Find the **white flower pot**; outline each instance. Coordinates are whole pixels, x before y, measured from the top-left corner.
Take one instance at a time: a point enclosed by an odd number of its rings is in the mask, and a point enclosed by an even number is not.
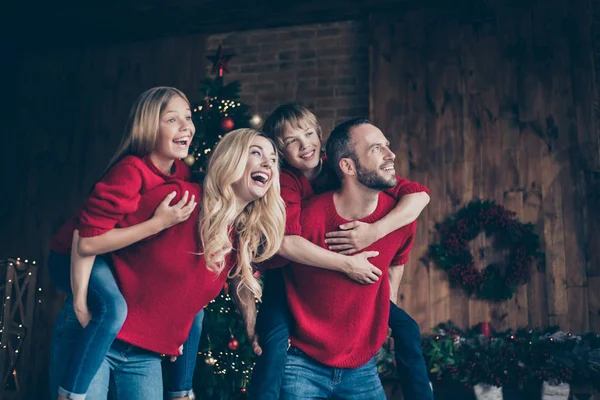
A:
[[[561,383],[557,385],[544,381],[542,387],[542,400],[567,400],[569,396],[570,391],[570,387],[568,383]]]
[[[475,385],[474,388],[475,395],[477,400],[502,400],[503,398],[502,388],[500,387],[480,383]]]

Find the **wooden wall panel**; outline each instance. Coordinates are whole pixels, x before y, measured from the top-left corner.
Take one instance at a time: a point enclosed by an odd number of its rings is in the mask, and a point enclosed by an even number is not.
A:
[[[468,298],[460,288],[447,287],[447,274],[429,264],[429,323],[427,328],[450,318],[464,328],[488,320],[499,330],[520,326],[539,327],[557,324],[564,329],[583,331],[598,324],[598,300],[587,282],[597,276],[595,254],[588,235],[597,225],[590,202],[596,195],[585,184],[594,180],[598,149],[595,133],[597,121],[591,106],[597,97],[592,52],[589,5],[585,0],[553,2],[551,6],[539,1],[506,4],[498,0],[477,3],[468,16],[441,9],[416,10],[396,15],[375,14],[371,20],[371,112],[375,124],[386,128],[391,115],[401,113],[403,122],[393,130],[383,132],[420,163],[402,166],[409,178],[425,177],[433,199],[421,221],[432,227],[473,199],[495,200],[516,212],[521,221],[533,223],[546,253],[545,269],[532,268],[530,281],[508,301],[493,303]],[[419,134],[429,140],[426,148],[413,138],[411,122],[424,120],[424,131]],[[493,247],[490,240],[481,235],[470,244],[473,249]],[[413,301],[405,304],[410,314],[422,314]],[[427,236],[430,244],[438,239],[433,229]],[[407,280],[400,292],[415,291]]]
[[[50,238],[62,223],[73,214],[102,172],[117,146],[124,128],[129,110],[135,99],[145,90],[154,86],[174,86],[195,97],[204,71],[204,36],[191,36],[184,38],[173,38],[100,47],[77,47],[57,49],[43,53],[20,54],[13,60],[17,92],[11,129],[12,140],[19,148],[4,153],[3,160],[10,171],[16,171],[7,208],[10,212],[3,213],[2,232],[11,234],[3,235],[0,244],[0,254],[14,257],[21,256],[38,260],[40,267],[39,281],[44,296],[36,311],[36,325],[34,331],[34,373],[25,384],[33,391],[27,398],[45,398],[47,394],[47,367],[48,347],[55,316],[62,303],[62,297],[50,282],[44,266]]]

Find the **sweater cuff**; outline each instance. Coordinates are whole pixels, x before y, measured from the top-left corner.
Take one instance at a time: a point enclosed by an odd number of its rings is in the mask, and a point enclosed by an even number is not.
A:
[[[302,234],[302,229],[300,224],[298,223],[299,224],[294,224],[286,225],[285,230],[285,235],[296,235],[301,236]]]
[[[79,231],[79,236],[82,237],[93,237],[98,236],[110,230],[110,229],[103,228],[89,227],[85,227],[81,228],[80,226]]]
[[[404,265],[408,262],[409,258],[408,256],[404,256],[396,258],[395,258],[390,265],[393,266]]]
[[[404,195],[412,194],[417,193],[424,192],[428,194],[430,194],[429,189],[428,187],[417,183],[414,183],[410,185],[410,186],[404,193]]]

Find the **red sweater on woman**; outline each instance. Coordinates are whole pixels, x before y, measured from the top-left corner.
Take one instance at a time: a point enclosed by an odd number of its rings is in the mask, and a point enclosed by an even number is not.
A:
[[[198,206],[189,219],[140,242],[111,253],[117,281],[128,306],[128,315],[123,327],[117,337],[126,342],[155,352],[176,355],[179,347],[187,338],[194,317],[207,303],[218,295],[227,277],[228,269],[218,276],[206,268],[203,256],[195,254],[200,252]],[[178,202],[186,189],[200,201],[200,185],[188,181],[191,176],[189,167],[180,161],[175,161],[175,172],[171,175],[164,174],[147,158],[128,156],[112,167],[96,186],[77,216],[62,227],[53,240],[52,250],[62,253],[68,253],[71,246],[73,230],[77,228],[83,237],[99,235],[115,227],[122,228],[141,223],[151,218],[155,210],[169,193],[176,191],[177,195],[171,204]],[[232,266],[233,260],[230,256],[228,266]]]
[[[148,239],[134,244],[111,254],[119,286],[128,306],[127,318],[117,338],[132,344],[155,352],[176,355],[179,347],[187,338],[195,315],[213,299],[218,295],[235,260],[232,254],[227,260],[227,268],[219,275],[207,269],[203,255],[200,255],[201,244],[198,231],[199,223],[199,207],[196,207],[191,216],[185,221],[169,228]],[[195,183],[178,180],[171,180],[147,192],[141,197],[137,210],[127,216],[119,225],[124,226],[135,225],[148,219],[166,195],[173,191],[178,193],[172,204],[181,199],[182,193],[187,190],[199,200],[201,195],[200,186]]]
[[[338,368],[355,368],[364,364],[372,358],[384,342],[388,325],[390,291],[388,273],[389,266],[406,264],[413,243],[416,223],[413,223],[391,233],[364,249],[378,251],[379,255],[368,260],[382,271],[382,276],[376,283],[368,285],[360,284],[337,272],[292,262],[284,271],[284,276],[289,306],[297,326],[291,337],[292,344],[323,364]],[[303,207],[300,222],[303,228],[301,236],[326,249],[325,233],[336,230],[339,225],[350,222],[339,215],[334,204],[333,191],[316,196]],[[375,212],[359,221],[373,223],[382,218],[396,206],[396,200],[385,193],[380,193]]]
[[[117,227],[124,216],[136,210],[141,197],[147,191],[170,180],[180,180],[189,181],[191,177],[190,168],[180,160],[175,160],[175,170],[173,174],[168,175],[159,170],[152,162],[149,157],[126,156],[112,167],[95,186],[82,208],[77,212],[75,216],[62,226],[52,240],[50,248],[57,253],[66,254],[70,253],[74,229],[79,229],[81,237],[88,237],[97,236]]]

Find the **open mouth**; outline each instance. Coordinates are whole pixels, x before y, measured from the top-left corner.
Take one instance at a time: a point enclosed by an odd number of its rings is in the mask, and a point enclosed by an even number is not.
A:
[[[315,153],[315,150],[310,151],[310,152],[303,155],[300,155],[300,158],[304,160],[310,160],[314,157]]]
[[[394,166],[393,164],[389,164],[381,168],[383,171],[388,172],[394,172]]]
[[[179,146],[183,147],[187,147],[188,146],[190,142],[190,138],[188,137],[184,137],[186,138],[177,138],[173,140],[173,144],[174,143]]]
[[[269,175],[263,172],[255,172],[251,174],[251,179],[261,186],[265,186],[268,181],[269,181],[270,177]]]

